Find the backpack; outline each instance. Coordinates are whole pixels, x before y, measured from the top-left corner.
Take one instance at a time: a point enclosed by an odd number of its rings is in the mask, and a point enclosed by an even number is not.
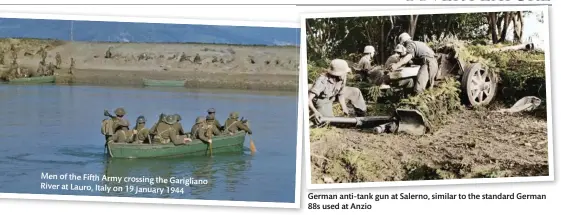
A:
[[[112,119],[108,118],[103,120],[102,119],[101,126],[101,134],[107,136],[112,135],[114,134],[113,121]]]

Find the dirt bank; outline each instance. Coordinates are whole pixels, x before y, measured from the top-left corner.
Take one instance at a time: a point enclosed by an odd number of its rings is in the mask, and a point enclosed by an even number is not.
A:
[[[523,114],[504,114],[481,111],[463,110],[449,116],[445,126],[433,133],[420,137],[416,136],[388,134],[376,135],[356,130],[329,128],[312,129],[310,137],[311,145],[312,183],[332,183],[419,180],[464,178],[488,178],[522,176],[545,176],[549,174],[548,163],[547,120]]]
[[[18,49],[18,64],[35,70],[41,58],[38,52],[41,47],[47,47],[48,54],[47,62],[56,63],[55,57],[57,52],[62,56],[62,68],[56,71],[59,75],[66,76],[70,63],[70,57],[74,58],[76,63],[73,82],[77,84],[110,85],[142,85],[142,78],[168,80],[173,79],[178,80],[187,79],[187,87],[200,88],[220,88],[266,90],[283,90],[296,91],[298,87],[298,81],[299,47],[291,47],[246,46],[207,44],[151,44],[129,43],[96,43],[18,39],[5,39],[0,41],[0,45],[5,52],[5,65],[12,61],[9,52],[10,44],[15,44]],[[106,58],[106,51],[111,47],[111,58]],[[195,59],[198,54],[200,61]],[[61,78],[63,83],[67,78]]]

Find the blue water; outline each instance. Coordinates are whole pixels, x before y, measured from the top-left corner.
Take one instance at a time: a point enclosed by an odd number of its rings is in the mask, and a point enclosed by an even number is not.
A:
[[[236,92],[196,92],[183,89],[168,90],[147,88],[116,88],[81,86],[56,86],[52,85],[30,86],[0,85],[0,193],[15,193],[112,196],[133,196],[167,198],[276,202],[294,202],[297,135],[297,92],[287,95],[267,95]],[[230,111],[238,111],[240,115],[250,120],[255,144],[258,151],[255,155],[217,155],[210,157],[159,159],[119,159],[107,158],[104,154],[104,138],[99,131],[104,109],[113,110],[118,107],[125,107],[128,119],[132,122],[140,115],[145,115],[150,127],[156,120],[159,113],[180,113],[183,119],[182,124],[188,131],[197,116],[204,116],[207,109],[213,106],[217,111],[217,116],[223,124]],[[90,181],[66,181],[41,179],[42,171],[60,175],[66,173],[79,175],[90,174],[125,177],[169,177],[207,179],[209,184],[191,186],[163,184],[151,186],[137,183]],[[141,185],[145,187],[168,187],[183,188],[183,193],[137,194],[126,192],[112,192],[108,194],[100,191],[53,190],[41,189],[42,181],[54,184],[100,185],[118,186]],[[249,137],[245,144],[248,148]]]
[[[300,29],[294,28],[255,27],[243,26],[225,26],[181,24],[138,23],[118,22],[83,21],[73,21],[73,41],[124,42],[150,42],[183,43],[187,42],[206,43],[234,44],[255,45],[294,45],[298,46],[300,43]],[[68,40],[71,40],[71,21],[67,20],[20,19],[10,18],[0,18],[0,37],[34,38]]]

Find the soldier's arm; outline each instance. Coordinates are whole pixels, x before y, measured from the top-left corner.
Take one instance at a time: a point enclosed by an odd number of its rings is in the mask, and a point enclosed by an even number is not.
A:
[[[398,68],[406,64],[410,61],[411,61],[414,55],[414,48],[412,43],[410,43],[406,46],[406,50],[407,54],[403,57],[400,60],[400,61],[395,64],[396,66],[396,68]]]
[[[214,120],[216,127],[217,128],[220,130],[223,130],[224,128],[217,119]]]
[[[148,138],[149,138],[149,130],[145,128],[141,130],[137,136],[137,137],[141,138],[139,139],[142,143],[143,142]]]
[[[237,125],[240,130],[244,130],[245,131],[249,134],[251,135],[252,133],[251,129],[245,124],[240,122],[238,123],[237,124]]]
[[[216,127],[213,126],[212,129],[213,135],[220,135],[220,130]]]
[[[181,123],[178,123],[178,131],[179,135],[185,135],[185,133],[183,127]]]
[[[203,142],[208,143],[210,139],[207,137],[205,133],[206,133],[205,130],[206,129],[201,128],[197,131],[197,135],[198,139],[202,140]]]
[[[326,87],[323,81],[323,78],[321,77],[319,78],[318,78],[309,91],[308,99],[309,101],[309,107],[312,111],[314,113],[319,113],[313,104],[313,99],[324,91]]]
[[[149,133],[151,134],[155,134],[157,126],[158,123],[156,123],[150,128]]]

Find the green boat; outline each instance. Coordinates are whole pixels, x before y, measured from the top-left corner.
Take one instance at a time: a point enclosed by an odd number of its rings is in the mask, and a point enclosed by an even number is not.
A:
[[[50,83],[54,83],[55,81],[55,76],[42,76],[38,77],[34,77],[24,78],[13,79],[8,81],[8,83],[27,84],[35,84]]]
[[[184,80],[157,80],[147,79],[143,79],[143,84],[146,86],[166,87],[184,87],[186,81]]]
[[[200,140],[196,140],[184,145],[175,145],[171,143],[167,144],[160,144],[156,143],[150,144],[113,143],[107,144],[109,155],[114,158],[147,158],[170,157],[195,156],[209,156],[210,151],[208,145]],[[213,138],[212,149],[212,155],[224,153],[243,153],[246,133],[244,132],[240,132],[233,135],[216,136]]]

